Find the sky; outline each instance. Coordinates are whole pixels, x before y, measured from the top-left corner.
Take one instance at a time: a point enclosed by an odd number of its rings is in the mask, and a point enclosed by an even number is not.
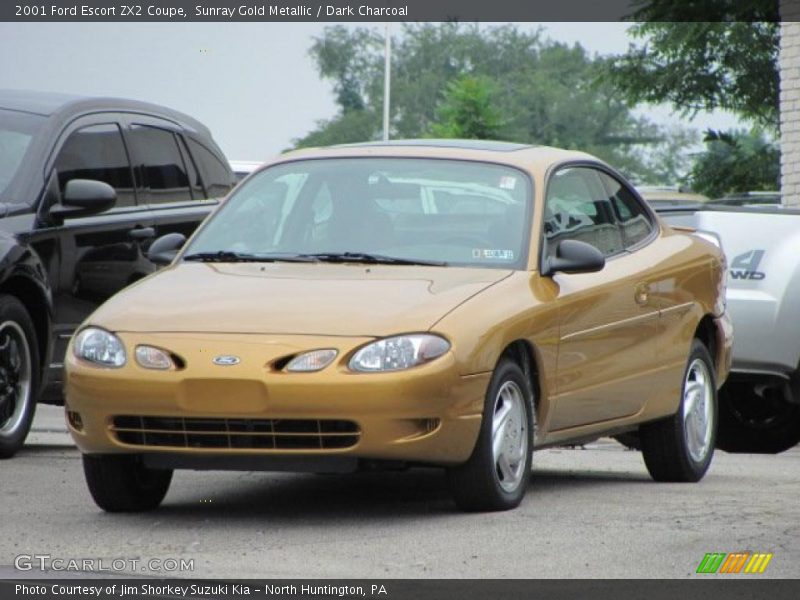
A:
[[[14,23],[0,23],[0,88],[35,90],[132,98],[162,104],[189,114],[207,125],[230,160],[265,160],[287,148],[313,128],[318,120],[332,117],[336,112],[331,83],[320,79],[308,52],[314,37],[321,35],[326,24],[312,23]],[[519,28],[543,27],[545,36],[571,44],[578,42],[594,54],[624,53],[631,41],[623,23],[569,23],[519,23]],[[682,123],[699,129],[736,127],[736,119],[728,114],[699,115],[693,124],[674,114],[665,106],[637,109],[658,123]],[[383,31],[384,24],[366,24]]]

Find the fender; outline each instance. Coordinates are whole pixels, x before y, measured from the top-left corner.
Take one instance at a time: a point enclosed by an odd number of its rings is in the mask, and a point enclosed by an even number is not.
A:
[[[31,247],[21,242],[17,237],[0,230],[0,293],[6,293],[17,297],[30,312],[37,333],[43,377],[46,378],[46,365],[50,364],[52,350],[51,333],[53,314],[53,300],[45,269],[37,253]],[[42,390],[47,381],[43,381],[38,389]]]

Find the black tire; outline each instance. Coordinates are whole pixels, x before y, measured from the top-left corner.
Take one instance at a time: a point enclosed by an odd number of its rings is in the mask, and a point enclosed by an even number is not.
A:
[[[640,426],[640,438],[643,456],[647,468],[654,480],[665,482],[697,482],[706,474],[713,457],[718,418],[716,378],[712,359],[704,344],[695,338],[692,345],[684,375],[679,406],[674,416]],[[702,453],[698,452],[693,456],[688,438],[684,411],[687,401],[687,385],[691,379],[690,371],[698,378],[698,361],[703,365],[708,379],[705,383],[702,406],[709,409],[702,411],[702,420],[698,421],[704,424],[710,420],[710,429],[702,444]]]
[[[28,434],[34,417],[40,384],[39,351],[33,323],[27,311],[20,301],[10,295],[0,295],[0,458],[10,458],[22,447]]]
[[[84,473],[89,490],[96,504],[102,509],[108,512],[136,512],[152,510],[158,507],[168,491],[172,477],[172,470],[158,470],[145,467],[138,455],[83,455]]]
[[[753,383],[743,382],[727,382],[720,391],[719,428],[717,448],[732,453],[752,453],[775,454],[789,449],[800,443],[800,403],[794,403],[787,400],[785,390],[780,387],[768,387],[759,395]]]
[[[527,490],[529,484],[532,456],[534,424],[533,395],[530,384],[519,366],[511,360],[502,359],[494,371],[486,394],[482,421],[479,436],[472,454],[466,463],[447,470],[451,492],[458,507],[466,511],[498,511],[511,509],[519,505]],[[515,462],[505,462],[514,473],[511,477],[504,477],[494,457],[493,442],[493,426],[496,409],[501,410],[507,405],[514,405],[509,414],[508,426],[503,429],[508,432],[501,447],[510,448],[518,445],[522,456]]]

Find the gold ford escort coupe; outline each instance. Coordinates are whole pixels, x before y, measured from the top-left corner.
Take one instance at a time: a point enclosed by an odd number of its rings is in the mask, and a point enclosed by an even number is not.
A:
[[[720,247],[688,230],[677,231],[662,223],[621,176],[601,161],[584,153],[503,143],[429,140],[344,146],[285,154],[245,179],[188,242],[176,233],[156,240],[148,250],[152,260],[170,265],[124,290],[95,311],[72,339],[66,364],[66,410],[70,431],[82,452],[87,483],[97,505],[108,511],[149,510],[161,504],[175,468],[344,472],[366,466],[431,465],[445,467],[457,506],[467,510],[501,510],[518,506],[529,484],[533,449],[635,432],[649,473],[658,481],[699,481],[713,456],[717,418],[716,394],[729,369],[732,334],[724,303],[725,267]]]

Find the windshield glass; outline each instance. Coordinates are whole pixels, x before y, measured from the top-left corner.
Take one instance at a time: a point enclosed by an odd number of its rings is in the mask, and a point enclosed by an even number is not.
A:
[[[23,162],[31,141],[34,135],[44,121],[44,117],[21,112],[0,109],[0,201],[10,203],[21,203],[30,201],[30,199],[18,199],[9,197],[9,192],[11,185]]]
[[[524,269],[527,253],[532,192],[529,177],[517,169],[493,164],[452,160],[389,158],[345,158],[295,161],[268,168],[241,185],[200,232],[184,254],[184,258],[205,259],[230,256],[296,259],[300,256],[317,260],[437,264]]]

